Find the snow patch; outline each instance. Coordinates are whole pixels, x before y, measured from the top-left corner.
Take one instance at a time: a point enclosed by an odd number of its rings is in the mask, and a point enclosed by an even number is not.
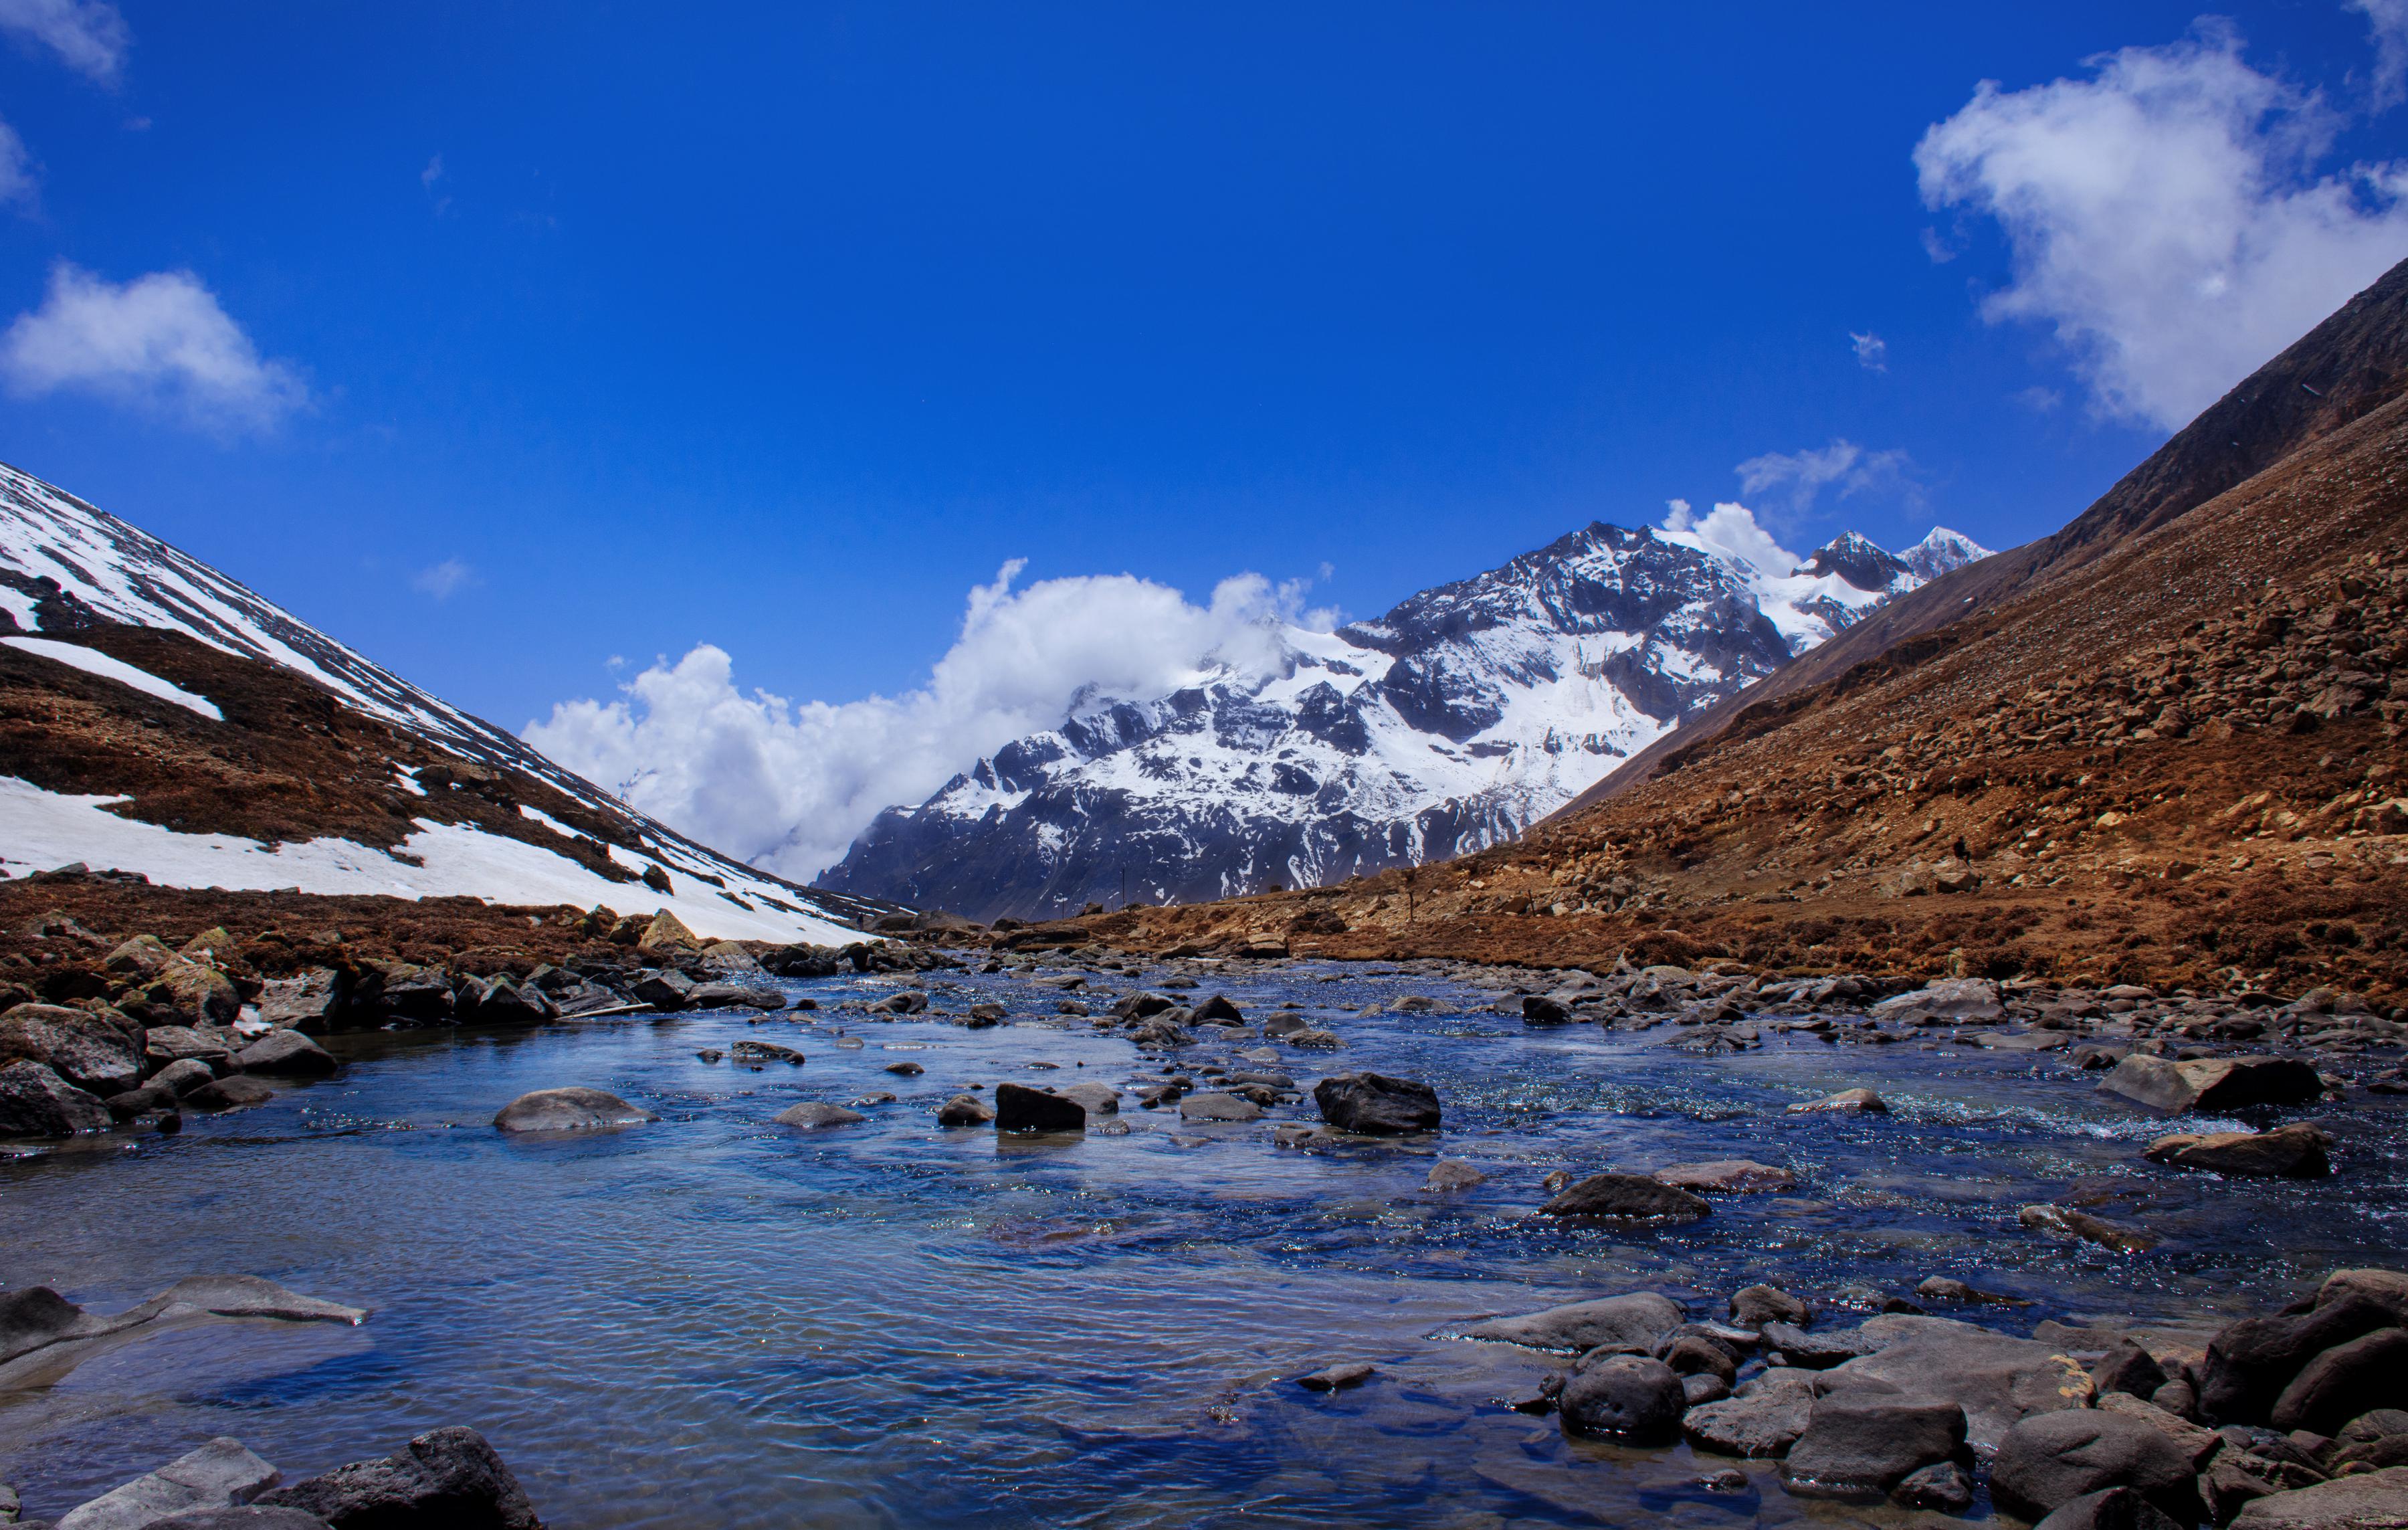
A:
[[[10,636],[0,640],[8,645],[72,667],[180,706],[212,721],[223,721],[223,713],[214,702],[120,659],[83,645],[45,638]]]

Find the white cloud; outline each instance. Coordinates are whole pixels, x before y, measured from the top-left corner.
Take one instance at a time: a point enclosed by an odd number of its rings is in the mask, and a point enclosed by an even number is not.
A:
[[[2373,104],[2379,108],[2398,103],[2408,91],[2408,0],[2345,0],[2346,7],[2366,15],[2376,56],[2372,93]]]
[[[444,176],[443,156],[438,152],[434,154],[420,175],[423,188],[431,191],[436,182]]]
[[[1959,113],[1929,128],[1914,152],[1923,196],[1931,207],[1963,207],[1999,221],[2011,246],[2014,281],[1984,301],[1985,318],[2048,323],[2071,351],[2100,412],[2175,428],[2408,253],[2408,166],[2382,162],[2316,178],[2313,167],[2329,147],[2335,120],[2317,96],[2249,66],[2229,26],[2205,21],[2189,39],[2159,48],[2128,48],[2086,61],[2092,76],[2011,92],[1985,80]]]
[[[114,83],[120,74],[130,37],[125,22],[115,7],[103,0],[0,0],[0,28],[48,46],[69,66],[99,82]]]
[[[1686,499],[1668,500],[1668,512],[1661,529],[1726,551],[1746,561],[1770,579],[1789,576],[1804,560],[1781,545],[1771,532],[1761,527],[1749,508],[1736,502],[1717,502],[1707,515],[1698,518]]]
[[[1744,495],[1771,497],[1796,513],[1809,510],[1827,487],[1842,499],[1869,493],[1894,492],[1910,504],[1920,503],[1920,492],[1911,477],[1912,459],[1902,448],[1870,452],[1844,439],[1834,439],[1827,447],[1790,454],[1767,454],[1743,461],[1736,467]]]
[[[1177,589],[1125,575],[1057,578],[1013,590],[1025,561],[1016,559],[970,594],[960,634],[922,686],[900,697],[796,704],[765,692],[738,692],[730,654],[712,644],[697,646],[674,664],[662,659],[627,683],[624,700],[567,700],[523,735],[555,760],[687,833],[785,874],[806,879],[835,861],[883,806],[922,801],[953,774],[1011,740],[1058,725],[1082,691],[1110,696],[1157,697],[1182,685],[1209,655],[1251,671],[1278,662],[1277,624],[1300,619],[1301,581],[1277,585],[1251,573],[1222,582],[1206,606],[1192,604]]]
[[[34,198],[36,182],[31,157],[22,138],[9,124],[0,121],[0,203],[30,203]]]
[[[20,396],[79,392],[163,410],[217,433],[266,429],[308,402],[308,389],[290,364],[262,358],[253,343],[191,271],[158,272],[117,285],[63,261],[53,267],[43,306],[19,316],[0,339],[0,377]]]
[[[419,571],[410,580],[411,586],[439,602],[445,600],[476,578],[474,567],[456,557],[451,557]]]
[[[2042,385],[2035,385],[2022,390],[2014,396],[2017,401],[2038,413],[2047,414],[2054,411],[2063,401],[2062,396],[2057,390]]]
[[[1886,370],[1885,361],[1886,342],[1876,334],[1850,332],[1849,337],[1856,357],[1861,367],[1867,369],[1879,372]]]

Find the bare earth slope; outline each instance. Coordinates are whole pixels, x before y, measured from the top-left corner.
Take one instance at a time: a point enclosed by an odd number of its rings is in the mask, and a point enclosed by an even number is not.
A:
[[[1189,908],[1133,911],[1099,921],[1097,934],[1137,946],[1283,943],[1364,956],[1442,955],[1559,964],[1726,957],[1791,970],[2026,973],[2218,987],[2327,983],[2396,1000],[2408,986],[2408,801],[2401,777],[2408,688],[2392,678],[2408,657],[2408,403],[2397,396],[2408,352],[2408,283],[2397,270],[2315,334],[2236,392],[2061,534],[1938,581],[1990,579],[1970,613],[1832,669],[1821,657],[1860,643],[1857,628],[1810,658],[1821,672],[1745,692],[1717,733],[1677,740],[1640,776],[1541,825],[1525,841],[1406,878],[1397,873],[1348,887]],[[2304,441],[2277,463],[2188,507],[2182,502],[2222,472],[2203,440],[2217,432],[2247,452],[2287,438]],[[2297,385],[2318,365],[2330,386],[2315,395]]]

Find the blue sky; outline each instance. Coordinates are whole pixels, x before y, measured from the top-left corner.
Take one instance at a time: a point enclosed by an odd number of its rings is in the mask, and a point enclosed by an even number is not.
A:
[[[2186,5],[1061,7],[165,4],[0,0],[0,109],[24,151],[0,225],[0,318],[15,313],[2,455],[192,550],[428,687],[511,728],[706,642],[733,655],[736,686],[833,701],[918,687],[961,631],[966,596],[1018,558],[1025,580],[1125,572],[1205,599],[1231,573],[1314,581],[1306,599],[1362,615],[1598,519],[1642,525],[1670,499],[1744,499],[1793,548],[1851,526],[1898,546],[1940,521],[1999,547],[2053,529],[2151,449],[2229,355],[2352,269],[2408,253],[2380,166],[2408,151],[2396,85],[2408,23],[2400,1],[2231,5],[2226,32]],[[2108,273],[2131,219],[2168,238],[2220,217],[2323,227],[2324,246],[2248,265],[2214,313],[2154,312],[2151,270]],[[2210,117],[2272,178],[2231,208],[2129,208]],[[2104,89],[2094,54],[2183,48],[2126,60],[2181,76],[2073,101],[2028,94],[2061,78]],[[88,358],[147,311],[205,354]],[[2138,156],[2131,188],[2075,208],[2063,183],[2116,155]],[[1917,143],[1955,120],[1955,146],[1918,179]],[[2059,125],[2050,166],[2009,162]]]

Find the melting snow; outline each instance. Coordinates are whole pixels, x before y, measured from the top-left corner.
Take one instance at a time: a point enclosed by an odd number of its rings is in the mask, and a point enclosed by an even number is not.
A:
[[[182,707],[213,721],[223,721],[222,712],[215,703],[136,667],[89,647],[51,639],[13,636],[0,639],[8,645],[122,684],[138,691]]]

